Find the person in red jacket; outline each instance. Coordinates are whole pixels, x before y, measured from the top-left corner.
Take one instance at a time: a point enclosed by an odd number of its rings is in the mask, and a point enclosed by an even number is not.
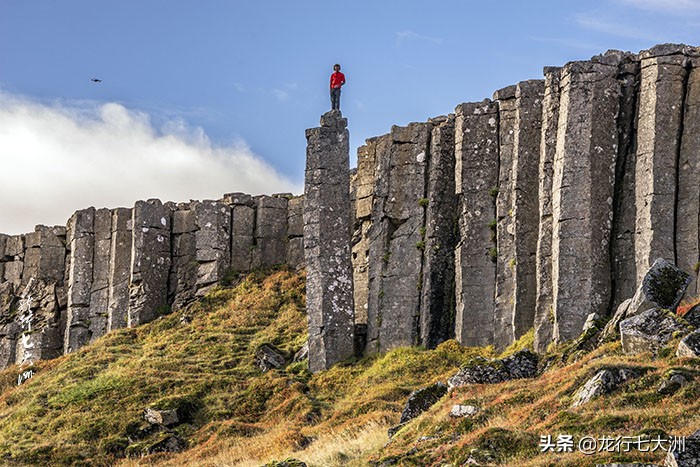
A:
[[[344,74],[340,72],[340,68],[341,68],[339,64],[335,64],[333,68],[334,70],[330,78],[330,91],[332,110],[336,109],[340,110],[340,101],[341,87],[346,83]]]

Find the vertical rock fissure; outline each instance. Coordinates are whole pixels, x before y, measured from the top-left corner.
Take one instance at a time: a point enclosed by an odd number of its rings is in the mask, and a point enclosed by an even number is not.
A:
[[[679,204],[681,181],[681,157],[683,146],[684,127],[686,112],[686,104],[688,97],[690,76],[692,68],[692,62],[688,59],[683,65],[685,72],[682,79],[682,93],[680,107],[680,118],[677,133],[677,139],[675,169],[675,175],[676,181],[674,189],[673,232],[673,246],[674,264],[678,264],[678,232]]]
[[[611,292],[608,313],[614,311],[621,302],[633,295],[636,285],[635,280],[634,229],[635,199],[634,195],[636,147],[639,82],[639,62],[635,60],[630,63],[622,65],[617,78],[620,83],[621,90],[618,120],[618,148],[615,171],[613,203],[613,220],[609,250]]]

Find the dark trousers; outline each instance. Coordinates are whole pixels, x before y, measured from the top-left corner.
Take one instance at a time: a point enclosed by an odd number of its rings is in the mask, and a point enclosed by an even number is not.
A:
[[[335,88],[330,90],[331,104],[331,109],[340,109],[340,100],[341,88]]]

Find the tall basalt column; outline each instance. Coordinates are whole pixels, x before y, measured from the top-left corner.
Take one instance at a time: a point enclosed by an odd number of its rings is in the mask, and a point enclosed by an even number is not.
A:
[[[611,275],[609,250],[613,211],[613,192],[617,151],[617,123],[619,107],[620,84],[617,80],[618,64],[612,57],[607,62],[571,62],[563,68],[561,78],[561,98],[556,152],[554,161],[552,197],[552,252],[553,264],[552,268],[554,323],[553,337],[557,343],[579,337],[588,314],[595,313],[604,317],[610,302],[611,286]]]
[[[366,140],[366,144],[358,149],[357,160],[357,172],[355,180],[355,189],[356,199],[354,204],[355,214],[355,221],[352,244],[352,254],[354,286],[355,319],[357,324],[367,324],[368,320],[369,295],[370,243],[370,229],[372,225],[372,210],[376,196],[375,190],[379,182],[378,157],[383,154],[388,154],[387,148],[391,140],[390,135],[385,135]]]
[[[499,163],[498,190],[496,200],[496,234],[497,244],[495,252],[496,260],[496,287],[494,311],[494,338],[492,343],[498,348],[502,348],[513,342],[513,311],[515,282],[514,271],[512,266],[515,260],[514,227],[512,206],[513,198],[513,157],[517,108],[516,95],[516,86],[510,86],[495,92],[493,98],[498,102],[499,112]]]
[[[536,254],[537,292],[535,307],[534,326],[535,333],[534,346],[538,352],[544,352],[552,340],[553,326],[552,299],[552,279],[551,275],[552,263],[552,192],[553,164],[556,148],[557,129],[559,117],[560,87],[560,78],[561,68],[547,66],[544,70],[545,77],[544,94],[542,106],[542,116],[539,171],[539,220],[537,250]]]
[[[95,211],[94,232],[94,244],[93,275],[89,314],[90,326],[92,332],[91,342],[105,334],[108,328],[109,286],[110,256],[111,246],[112,214],[109,209],[99,209]]]
[[[434,118],[429,121],[434,125],[431,133],[428,175],[426,194],[427,203],[424,227],[418,232],[424,237],[416,246],[423,254],[420,314],[420,343],[427,348],[434,348],[442,342],[453,337],[455,320],[454,309],[455,286],[454,279],[455,266],[454,259],[454,252],[456,241],[457,200],[455,194],[455,122],[454,115]]]
[[[350,258],[350,247],[349,138],[346,119],[336,110],[322,115],[320,127],[306,130],[307,146],[304,211],[304,246],[307,271],[306,287],[309,330],[309,370],[315,372],[329,368],[336,363],[352,357],[354,353],[354,315],[352,269]]]
[[[287,199],[283,197],[269,196],[264,195],[253,198],[256,202],[255,229],[255,247],[253,253],[253,266],[265,268],[286,263],[287,235]]]
[[[370,243],[367,352],[381,352],[401,346],[419,345],[421,336],[421,293],[423,257],[421,232],[425,229],[425,217],[429,202],[427,195],[428,164],[432,123],[412,123],[405,127],[393,126],[391,134],[391,143],[387,148],[387,154],[380,156],[379,176],[380,182],[376,188],[376,200],[373,207],[370,234]]]
[[[231,193],[224,196],[223,202],[231,206],[232,210],[231,233],[231,268],[238,272],[246,272],[250,271],[253,265],[253,252],[256,247],[255,240],[255,219],[256,217],[255,202],[250,195],[242,193]]]
[[[109,256],[108,295],[108,309],[107,329],[112,330],[127,327],[127,314],[129,299],[129,283],[131,256],[132,234],[132,214],[131,209],[123,208],[116,208],[111,213],[111,234]]]
[[[478,103],[460,104],[456,109],[455,148],[455,190],[458,196],[459,242],[455,250],[455,271],[456,303],[455,332],[457,341],[466,346],[483,346],[492,344],[494,335],[494,319],[492,305],[495,296],[496,266],[494,261],[496,208],[495,191],[498,184],[498,104],[489,100]]]
[[[69,220],[67,228],[68,243],[70,247],[69,264],[67,319],[64,342],[64,353],[69,353],[79,349],[90,342],[92,334],[89,311],[92,286],[95,241],[94,234],[95,210],[93,207],[75,212]]]
[[[698,265],[700,261],[700,251],[698,226],[700,222],[700,59],[694,58],[688,75],[683,118],[682,137],[678,170],[678,192],[676,208],[676,265],[693,276],[693,280],[688,289],[692,293],[698,293]]]
[[[231,208],[226,204],[215,201],[192,202],[191,207],[196,229],[194,233],[196,252],[196,259],[198,263],[196,284],[198,296],[203,296],[209,288],[221,280],[230,266],[231,224]]]
[[[539,168],[544,80],[532,80],[519,83],[516,88],[516,111],[512,182],[513,190],[512,208],[513,218],[513,262],[512,266],[514,278],[513,302],[513,337],[515,341],[533,327],[535,313],[537,277],[536,272],[536,255],[539,223],[538,219],[539,207],[538,188],[539,180],[538,176]]]
[[[621,303],[635,294],[637,287],[637,280],[635,250],[635,235],[636,209],[635,194],[637,102],[639,79],[639,61],[637,56],[631,55],[621,64],[618,73],[618,79],[621,85],[620,108],[618,123],[618,155],[616,165],[616,172],[611,257],[613,288],[613,298],[611,310],[616,310]]]
[[[636,221],[635,244],[638,284],[654,260],[659,257],[675,261],[675,211],[679,155],[685,90],[687,71],[685,67],[687,57],[681,54],[683,47],[661,46],[640,53],[641,65],[641,76],[637,139],[636,190]]]
[[[168,280],[171,262],[171,209],[163,205],[159,200],[137,201],[132,212],[132,243],[129,305],[128,309],[127,322],[128,327],[132,327],[152,321],[165,311],[168,306]]]

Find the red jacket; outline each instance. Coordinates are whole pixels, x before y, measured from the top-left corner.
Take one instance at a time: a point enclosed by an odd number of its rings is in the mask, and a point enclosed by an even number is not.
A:
[[[345,77],[343,73],[341,72],[335,72],[331,75],[330,80],[330,87],[331,89],[340,88],[344,83],[345,85]]]

